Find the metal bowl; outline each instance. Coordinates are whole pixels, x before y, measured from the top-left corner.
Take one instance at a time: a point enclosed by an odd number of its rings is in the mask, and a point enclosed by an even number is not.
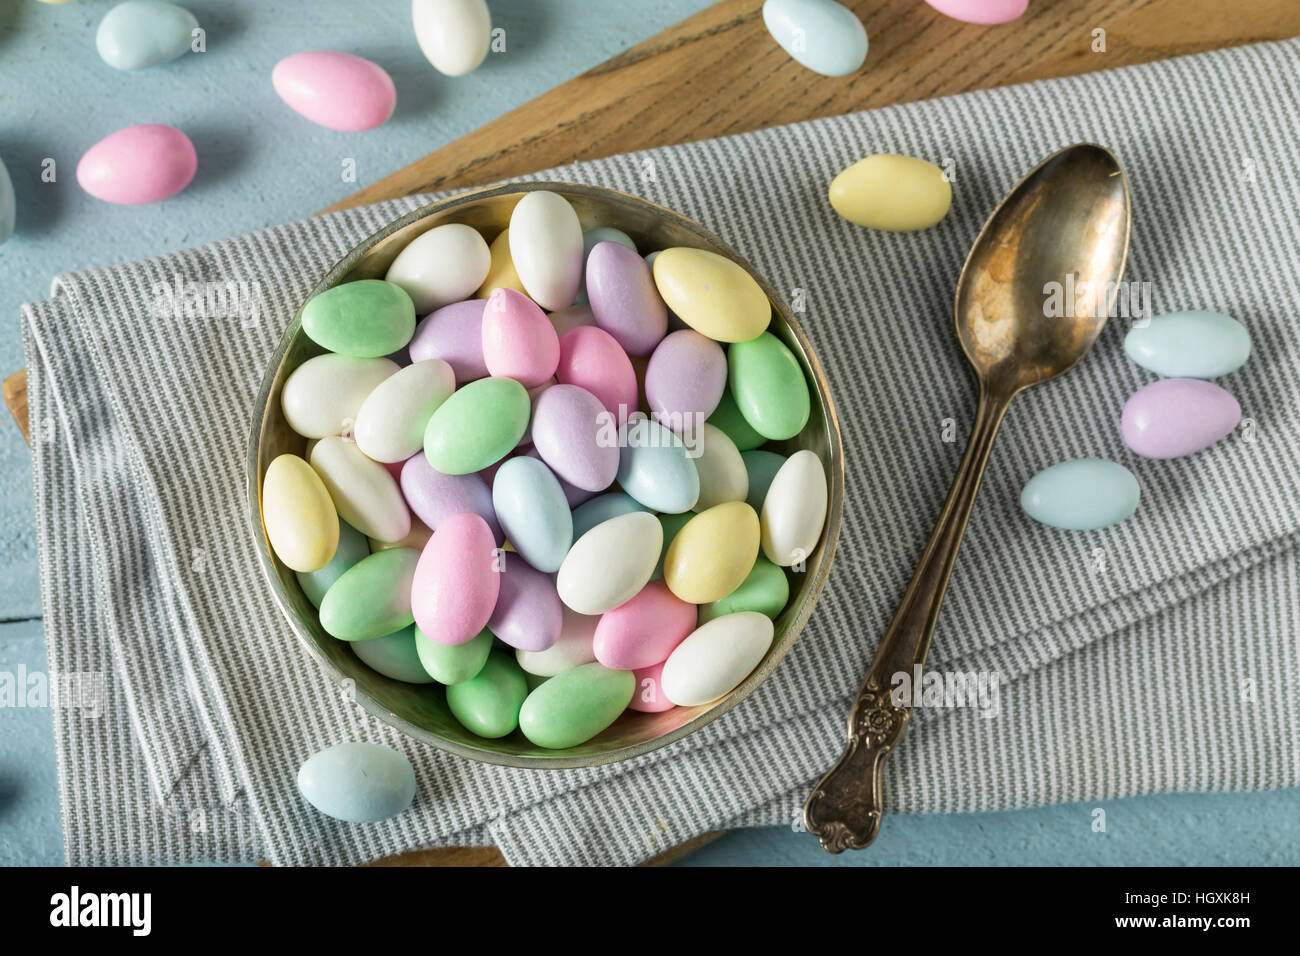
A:
[[[263,378],[254,413],[248,451],[247,482],[250,527],[268,584],[295,634],[333,680],[350,687],[357,702],[372,714],[411,737],[457,755],[494,764],[534,768],[565,768],[600,765],[637,756],[686,736],[737,705],[773,672],[808,620],[830,570],[841,523],[844,480],[840,432],[825,374],[787,303],[743,258],[705,228],[667,209],[631,195],[582,184],[532,182],[511,184],[472,191],[430,204],[391,223],[356,247],[321,280],[311,295],[352,280],[383,277],[400,249],[422,233],[444,223],[463,223],[478,229],[489,241],[505,228],[516,202],[530,191],[549,190],[564,196],[574,207],[585,229],[598,225],[616,227],[629,235],[643,252],[682,245],[709,250],[734,260],[753,275],[774,306],[770,330],[795,353],[813,390],[810,422],[799,436],[776,447],[787,453],[806,447],[819,454],[827,470],[829,505],[823,539],[801,574],[794,575],[789,604],[777,619],[773,645],[757,668],[732,692],[714,703],[656,713],[625,712],[612,726],[585,744],[557,752],[536,747],[518,732],[498,740],[482,739],[463,728],[448,710],[440,685],[412,685],[390,679],[366,667],[347,644],[326,633],[293,572],[273,556],[261,517],[261,484],[267,465],[281,453],[303,454],[306,441],[289,428],[281,411],[281,388],[288,375],[306,360],[324,351],[302,333],[300,312],[286,330]]]

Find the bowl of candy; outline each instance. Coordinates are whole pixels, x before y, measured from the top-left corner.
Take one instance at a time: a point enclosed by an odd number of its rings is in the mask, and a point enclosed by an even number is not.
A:
[[[467,758],[511,766],[551,768],[597,765],[636,756],[685,736],[739,703],[773,672],[807,622],[828,577],[841,522],[844,480],[840,434],[826,377],[791,309],[753,267],[702,225],[638,197],[584,184],[511,183],[460,194],[409,213],[365,240],[322,278],[283,335],[262,382],[252,422],[247,464],[250,528],[268,585],[294,633],[332,680],[347,683],[360,706],[412,737]]]

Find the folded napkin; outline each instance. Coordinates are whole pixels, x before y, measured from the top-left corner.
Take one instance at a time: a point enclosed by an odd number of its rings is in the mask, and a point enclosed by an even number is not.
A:
[[[890,811],[977,811],[1170,790],[1260,789],[1300,785],[1298,479],[1300,284],[1290,254],[1300,229],[1294,150],[1300,131],[1291,84],[1300,71],[1300,41],[1286,41],[918,103],[568,166],[526,178],[582,181],[636,193],[696,218],[727,239],[806,312],[800,317],[827,370],[843,426],[848,476],[843,529],[833,575],[809,626],[774,675],[741,706],[679,743],[610,767],[537,773],[472,763],[407,739],[359,710],[315,665],[282,619],[259,573],[245,511],[245,453],[257,384],[282,330],[317,279],[357,241],[433,197],[411,197],[269,229],[136,263],[56,277],[50,299],[24,307],[39,545],[51,669],[105,677],[104,707],[56,706],[55,721],[67,855],[71,864],[265,859],[277,864],[354,863],[417,847],[494,842],[512,864],[632,864],[711,828],[794,822],[808,787],[839,755],[848,701],[920,553],[958,463],[975,408],[973,383],[952,334],[951,294],[966,253],[986,215],[1024,172],[1056,148],[1085,139],[1110,145],[1129,173],[1136,216],[1128,280],[1149,283],[1154,311],[1211,307],[1239,317],[1255,338],[1253,359],[1222,383],[1239,398],[1249,422],[1211,449],[1179,461],[1143,461],[1123,446],[1117,422],[1128,394],[1153,378],[1122,354],[1126,319],[1113,319],[1090,357],[1068,376],[1027,393],[1013,405],[991,460],[934,642],[933,670],[1000,676],[997,708],[922,708],[885,781]],[[854,160],[881,151],[952,161],[955,205],[940,226],[917,234],[873,233],[840,220],[825,201],[828,180]],[[310,753],[348,738],[378,741],[407,753],[416,768],[419,795],[409,812],[375,825],[347,825],[318,815],[296,793],[295,772]],[[1102,532],[1065,533],[1034,524],[1017,507],[1020,485],[1042,466],[1085,455],[1115,459],[1138,474],[1144,499],[1134,518]]]

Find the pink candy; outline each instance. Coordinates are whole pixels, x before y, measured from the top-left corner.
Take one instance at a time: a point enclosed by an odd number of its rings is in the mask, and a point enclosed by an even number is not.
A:
[[[541,308],[524,295],[512,289],[502,288],[493,292],[487,300],[481,326],[482,348],[485,365],[490,375],[513,378],[527,388],[535,388],[554,376],[560,358],[560,345],[555,329]]]
[[[193,144],[183,132],[170,126],[159,124],[142,124],[122,129],[99,141],[83,155],[76,169],[77,180],[85,191],[96,198],[115,204],[138,205],[160,201],[178,193],[190,183],[197,171],[197,157]]]
[[[929,5],[944,15],[963,21],[978,24],[989,25],[1006,23],[1018,18],[1027,10],[1028,0],[925,0]]]
[[[650,582],[632,599],[602,615],[595,631],[593,646],[596,659],[607,667],[623,670],[634,670],[662,663],[676,647],[697,627],[697,607],[674,596],[663,580]]]
[[[492,531],[482,517],[462,512],[444,520],[424,549],[415,569],[412,590],[412,610],[416,625],[430,639],[445,645],[458,645],[470,641],[486,626],[494,611],[501,586],[501,576],[496,569],[498,557]]]
[[[583,388],[595,395],[620,425],[638,406],[638,387],[636,375],[631,361],[613,336],[601,329],[593,326],[579,326],[566,333],[560,341],[560,357],[556,375],[559,382]],[[725,376],[725,356],[723,366]]]
[[[278,95],[296,112],[319,125],[338,131],[362,131],[380,126],[389,119],[395,109],[396,91],[390,75],[373,62],[347,53],[324,51],[310,51],[292,55],[281,60],[272,71],[272,83]]]

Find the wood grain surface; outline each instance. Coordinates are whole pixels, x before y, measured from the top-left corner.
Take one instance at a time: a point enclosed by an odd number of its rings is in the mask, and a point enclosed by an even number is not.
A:
[[[722,1],[323,210],[330,211],[423,192],[476,186],[562,164],[945,95],[1139,63],[1221,47],[1300,35],[1300,0],[1031,0],[1029,12],[1013,24],[985,28],[948,19],[918,0],[847,0],[866,25],[871,47],[864,69],[849,77],[827,78],[811,73],[788,57],[767,34],[760,17],[761,0]],[[406,853],[376,861],[374,865],[425,866],[503,866],[505,861],[494,847],[464,847]],[[26,370],[19,370],[3,382],[3,397],[27,439]],[[722,835],[710,832],[660,855],[646,865],[665,865]],[[1096,50],[1099,30],[1104,31],[1105,51]]]

